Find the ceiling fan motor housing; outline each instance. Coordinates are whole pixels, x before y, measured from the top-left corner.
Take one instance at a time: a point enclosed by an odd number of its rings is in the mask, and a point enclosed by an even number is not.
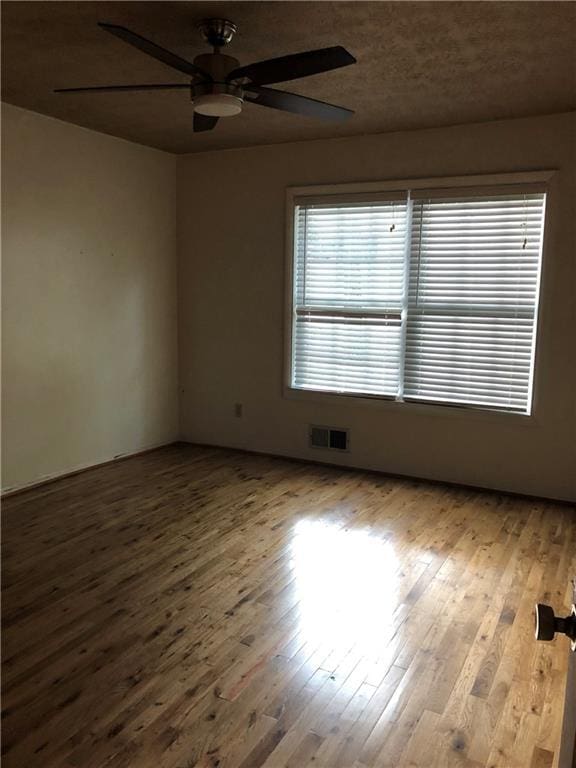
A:
[[[216,83],[225,83],[228,74],[239,67],[239,62],[236,58],[219,53],[209,53],[196,56],[194,60],[194,64],[205,72],[209,74]]]
[[[245,94],[240,86],[225,82],[229,73],[238,67],[239,63],[237,59],[218,53],[198,55],[193,62],[199,67],[210,74],[213,80],[192,85],[191,93],[194,111],[207,116],[220,117],[233,116],[241,112]]]

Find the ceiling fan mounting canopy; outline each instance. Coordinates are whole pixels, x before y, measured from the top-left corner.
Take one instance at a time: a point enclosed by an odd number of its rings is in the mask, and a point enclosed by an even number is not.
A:
[[[220,118],[239,114],[245,102],[293,113],[331,121],[343,121],[353,114],[352,110],[265,86],[318,74],[354,64],[356,59],[341,45],[283,56],[242,66],[236,58],[221,53],[219,49],[230,43],[238,27],[227,19],[213,19],[202,20],[197,26],[205,40],[214,48],[213,52],[199,55],[191,62],[153,42],[120,25],[99,22],[101,28],[126,43],[188,77],[189,83],[146,84],[142,85],[105,85],[56,89],[58,93],[119,92],[187,89],[191,96],[194,112],[193,128],[195,132],[212,130]]]
[[[222,47],[230,43],[237,30],[237,26],[228,19],[211,18],[205,19],[198,23],[198,28],[208,44],[216,48]]]

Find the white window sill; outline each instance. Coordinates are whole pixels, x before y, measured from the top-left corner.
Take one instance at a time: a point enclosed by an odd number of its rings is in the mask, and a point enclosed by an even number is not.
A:
[[[284,385],[283,393],[284,399],[309,402],[346,408],[374,408],[379,409],[389,415],[419,415],[443,419],[454,419],[462,421],[473,421],[504,424],[516,426],[538,427],[539,423],[535,416],[534,411],[530,414],[464,405],[407,401],[399,401],[392,398],[373,396],[362,396],[301,389]]]

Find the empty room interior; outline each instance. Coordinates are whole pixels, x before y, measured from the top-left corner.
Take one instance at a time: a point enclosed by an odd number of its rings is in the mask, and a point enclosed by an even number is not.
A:
[[[5,0],[2,8],[2,765],[15,768],[575,768],[576,704],[576,2],[25,2]]]

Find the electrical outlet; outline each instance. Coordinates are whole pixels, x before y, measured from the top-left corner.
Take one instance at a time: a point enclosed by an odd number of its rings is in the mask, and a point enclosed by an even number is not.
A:
[[[234,410],[234,414],[236,418],[242,418],[243,414],[243,407],[242,403],[235,403]]]

